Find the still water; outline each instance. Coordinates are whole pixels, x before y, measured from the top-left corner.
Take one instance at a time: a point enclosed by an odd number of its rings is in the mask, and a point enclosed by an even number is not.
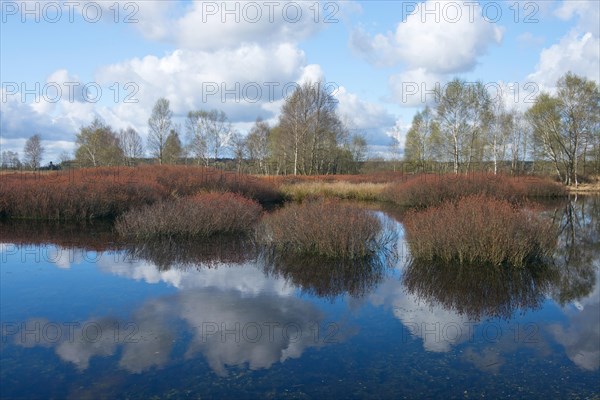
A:
[[[390,231],[387,250],[363,265],[327,264],[321,260],[274,258],[259,253],[247,240],[235,238],[204,243],[159,242],[136,246],[119,243],[106,225],[75,226],[4,224],[0,226],[0,318],[2,326],[0,385],[1,398],[385,398],[570,398],[599,398],[600,390],[600,197],[580,198],[546,207],[544,213],[555,220],[559,230],[559,245],[553,265],[515,273],[411,267],[401,224],[389,214],[378,213]]]

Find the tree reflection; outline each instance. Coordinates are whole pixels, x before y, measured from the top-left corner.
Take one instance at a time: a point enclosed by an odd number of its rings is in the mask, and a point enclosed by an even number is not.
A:
[[[559,227],[558,246],[554,258],[560,274],[558,281],[552,292],[553,297],[561,306],[572,301],[579,300],[591,293],[596,284],[596,279],[594,262],[598,262],[600,254],[600,197],[596,196],[575,197],[559,208],[554,209],[553,218]]]

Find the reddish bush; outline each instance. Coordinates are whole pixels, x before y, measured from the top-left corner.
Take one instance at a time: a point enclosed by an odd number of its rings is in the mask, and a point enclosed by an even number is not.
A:
[[[567,195],[566,190],[560,184],[539,178],[529,177],[525,178],[521,177],[515,178],[499,175],[478,174],[464,175],[446,174],[444,175],[420,175],[410,180],[390,185],[382,195],[383,199],[390,201],[398,205],[419,208],[423,208],[438,205],[448,200],[454,200],[466,196],[478,194],[508,201],[515,204],[520,203],[531,197],[557,197]]]
[[[95,218],[116,217],[133,208],[151,204],[157,201],[181,197],[207,191],[235,192],[264,203],[281,200],[281,196],[272,184],[264,179],[224,172],[207,168],[178,166],[144,166],[135,168],[119,167],[82,169],[50,173],[20,173],[0,175],[0,216],[17,218],[82,220]]]
[[[542,259],[551,255],[556,245],[556,234],[550,221],[543,221],[535,214],[528,210],[521,210],[507,201],[494,199],[480,195],[474,195],[452,202],[446,202],[439,206],[429,208],[423,211],[411,211],[405,219],[406,234],[412,258],[422,261],[437,261],[445,263],[483,264],[521,266],[533,260]]]
[[[151,205],[129,211],[116,220],[116,229],[122,236],[140,239],[159,237],[209,237],[216,234],[242,233],[250,231],[261,215],[262,210],[259,204],[234,193],[207,193],[175,200],[160,201]]]
[[[346,204],[333,201],[318,201],[291,204],[265,217],[261,233],[263,241],[272,246],[278,251],[288,252],[298,254],[312,254],[326,257],[351,259],[364,257],[372,254],[377,248],[377,240],[382,228],[380,221],[367,210]]]

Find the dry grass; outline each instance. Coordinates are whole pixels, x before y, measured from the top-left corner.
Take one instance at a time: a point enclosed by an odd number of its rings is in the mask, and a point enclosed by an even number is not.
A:
[[[253,229],[262,212],[260,205],[253,201],[232,193],[206,193],[180,199],[168,201],[160,201],[151,205],[138,209],[131,210],[117,219],[115,227],[121,236],[139,239],[147,239],[161,237],[208,237],[218,234],[246,233]]]
[[[414,210],[408,214],[405,220],[406,233],[412,257],[416,260],[449,264],[455,263],[473,265],[507,265],[521,267],[530,262],[551,256],[556,245],[556,233],[551,222],[542,220],[534,212],[519,209],[508,201],[495,199],[479,195],[473,195],[454,202],[450,202],[418,212]]]
[[[378,249],[377,241],[383,226],[372,213],[367,210],[334,201],[314,201],[299,204],[295,203],[286,206],[265,217],[259,233],[260,240],[278,251],[288,253],[317,255],[330,258],[347,259],[358,259],[372,255]]]
[[[320,197],[331,199],[335,198],[345,200],[375,201],[380,199],[383,192],[389,184],[383,183],[352,183],[340,181],[332,182],[314,181],[292,184],[285,184],[280,187],[280,191],[288,198],[295,201],[302,201],[306,199],[312,199]]]

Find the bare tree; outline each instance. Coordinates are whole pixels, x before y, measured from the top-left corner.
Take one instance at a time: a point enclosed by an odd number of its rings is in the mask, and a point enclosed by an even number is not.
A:
[[[513,113],[506,111],[502,102],[498,101],[493,106],[493,115],[487,130],[488,134],[488,146],[490,155],[493,162],[494,174],[498,174],[498,166],[499,162],[504,161],[506,154],[506,148],[509,140],[515,129],[515,122]]]
[[[234,158],[236,161],[236,169],[239,174],[241,171],[242,163],[247,153],[246,140],[239,132],[235,130],[231,132],[229,140],[229,145],[232,151]]]
[[[303,174],[324,173],[331,172],[335,159],[330,156],[336,153],[341,137],[345,132],[344,128],[336,112],[336,99],[327,91],[321,82],[315,83],[306,83],[296,89],[286,101],[282,109],[279,123],[282,130],[291,146],[291,151],[293,159],[293,171],[294,175],[299,173]]]
[[[437,119],[440,125],[440,131],[442,142],[446,147],[452,159],[454,172],[458,173],[464,163],[468,171],[472,162],[482,158],[483,134],[487,130],[491,117],[491,103],[489,94],[481,82],[477,82],[473,85],[459,79],[455,79],[446,85],[443,91],[438,90],[436,94],[437,102],[436,107]]]
[[[153,108],[151,116],[148,121],[149,129],[148,142],[148,146],[153,156],[157,158],[160,164],[163,164],[164,160],[164,147],[172,125],[172,112],[170,109],[170,104],[168,99],[164,98],[159,98]]]
[[[205,130],[201,120],[203,113],[202,111],[190,111],[187,115],[185,123],[189,151],[200,165],[203,161],[207,167],[209,160],[208,151],[208,143]]]
[[[32,169],[36,169],[40,167],[41,160],[44,152],[44,149],[41,143],[41,139],[40,135],[36,134],[28,139],[25,144],[23,152],[24,152],[24,159],[25,163],[28,167]]]
[[[249,157],[251,161],[258,163],[258,169],[261,173],[268,174],[267,159],[269,155],[269,138],[271,129],[268,123],[263,121],[259,117],[251,129],[246,139],[246,144]]]
[[[133,165],[135,159],[143,157],[143,143],[142,139],[135,129],[130,127],[125,130],[120,130],[119,135],[119,139],[120,145],[124,155],[126,158],[129,165]]]
[[[10,151],[3,151],[0,155],[0,164],[3,170],[4,169],[17,169],[21,167],[21,163],[19,159],[18,153]]]
[[[200,123],[207,139],[208,149],[212,154],[216,163],[221,149],[228,140],[229,135],[231,132],[231,126],[226,115],[223,111],[216,110],[212,110],[208,112],[204,111],[200,111]]]

